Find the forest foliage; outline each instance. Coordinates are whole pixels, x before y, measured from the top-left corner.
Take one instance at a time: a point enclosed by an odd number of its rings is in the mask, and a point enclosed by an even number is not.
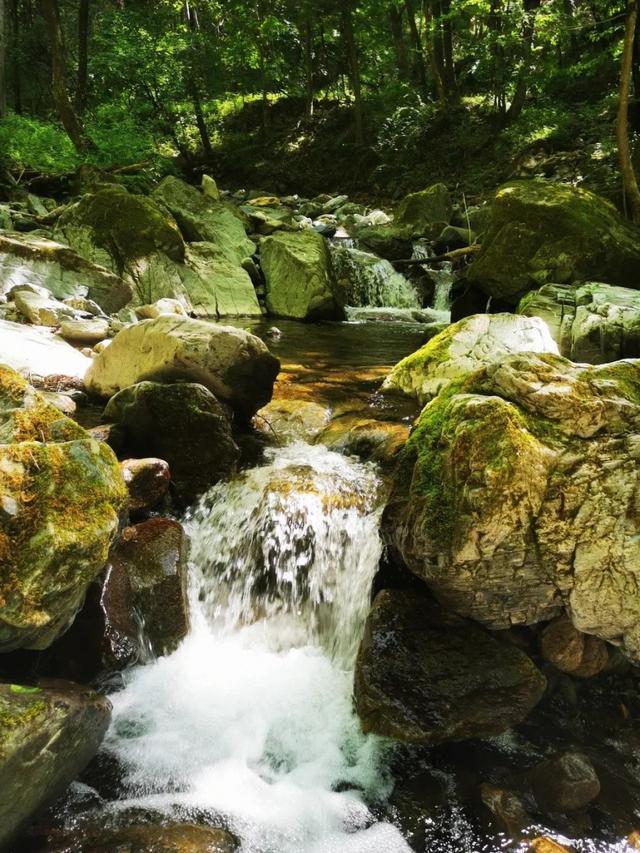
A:
[[[336,146],[354,161],[354,169],[377,175],[380,184],[426,159],[478,159],[497,145],[512,149],[560,137],[568,144],[593,130],[605,149],[613,144],[613,126],[626,8],[611,0],[0,0],[0,161],[16,170],[68,171],[84,160],[104,165],[179,160],[184,165],[297,154],[321,142],[328,163]],[[640,92],[637,37],[632,81]],[[280,137],[283,123],[287,126],[286,142]]]

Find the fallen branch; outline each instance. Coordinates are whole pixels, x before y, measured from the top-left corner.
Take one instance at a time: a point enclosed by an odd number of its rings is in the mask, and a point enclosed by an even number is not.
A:
[[[422,258],[400,259],[391,261],[392,265],[411,266],[423,265],[449,261],[454,261],[460,258],[475,254],[480,251],[481,247],[478,243],[474,245],[454,250],[443,254],[428,258]]]

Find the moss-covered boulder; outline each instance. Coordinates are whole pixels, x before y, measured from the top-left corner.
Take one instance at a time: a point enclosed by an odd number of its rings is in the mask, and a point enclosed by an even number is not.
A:
[[[118,333],[109,346],[93,360],[85,378],[88,389],[101,396],[109,397],[121,390],[145,379],[162,381],[181,379],[200,383],[211,390],[216,397],[230,405],[239,417],[248,418],[271,400],[274,382],[280,367],[279,362],[269,351],[263,341],[243,330],[178,316],[165,315],[127,327]]]
[[[355,669],[355,702],[365,731],[411,743],[432,744],[496,735],[523,721],[541,698],[546,687],[546,680],[527,656],[512,644],[498,641],[492,634],[475,624],[444,611],[427,597],[413,591],[385,590],[377,596],[367,621]]]
[[[186,272],[182,274],[187,297],[193,315],[207,317],[248,316],[261,316],[262,312],[253,283],[248,273],[239,262],[231,261],[218,249],[217,245],[205,242],[188,245],[186,257]]]
[[[434,240],[450,222],[453,215],[453,205],[447,187],[443,184],[435,184],[425,190],[410,194],[403,199],[396,210],[394,221],[396,226],[407,228],[413,237],[426,237]]]
[[[394,224],[386,224],[384,225],[368,225],[355,228],[355,232],[360,248],[366,249],[387,260],[395,260],[411,258],[413,249],[413,240],[411,227]]]
[[[126,450],[133,454],[152,453],[169,463],[173,485],[181,501],[188,503],[211,486],[232,472],[239,457],[239,451],[231,433],[231,418],[228,409],[203,385],[185,382],[170,384],[145,381],[124,389],[110,400],[104,412],[104,421],[122,425]]]
[[[69,624],[81,605],[88,585],[106,563],[110,546],[118,529],[120,513],[126,505],[126,491],[116,458],[109,446],[95,440],[36,392],[13,370],[0,366],[0,565],[0,652],[23,647],[45,649]]]
[[[488,295],[505,300],[514,305],[528,291],[550,282],[569,283],[584,281],[599,281],[620,286],[637,287],[640,280],[640,230],[624,220],[611,203],[588,191],[561,184],[533,180],[508,183],[499,190],[493,202],[490,228],[483,241],[482,251],[467,272],[469,280]]]
[[[166,176],[154,191],[152,195],[155,200],[168,209],[177,222],[185,239],[189,242],[205,241],[215,247],[218,254],[230,264],[239,265],[243,259],[254,254],[256,246],[246,235],[245,230],[240,220],[228,206],[211,198],[196,188],[173,176]]]
[[[393,492],[384,515],[384,532],[411,570],[425,580],[445,606],[496,629],[548,620],[566,606],[577,629],[620,645],[633,659],[640,659],[640,600],[630,592],[640,580],[640,533],[637,508],[640,497],[640,362],[630,360],[594,367],[575,365],[558,356],[527,353],[508,356],[450,385],[425,407],[400,458]]]
[[[518,313],[530,317],[540,317],[547,325],[562,354],[573,361],[600,364],[626,358],[640,358],[640,291],[598,283],[590,282],[579,286],[549,284],[527,294],[518,305]]]
[[[31,687],[0,683],[0,848],[8,850],[10,842],[25,823],[45,804],[61,794],[86,766],[98,749],[110,721],[111,705],[105,697],[65,682],[58,682],[53,686]]]
[[[307,320],[320,320],[343,319],[344,312],[336,296],[336,287],[329,249],[325,239],[313,230],[291,233],[278,233],[264,239],[261,244],[261,261],[266,281],[266,301],[269,312],[276,316]]]
[[[79,296],[86,296],[107,312],[116,312],[126,305],[133,296],[132,286],[108,268],[93,263],[85,257],[83,252],[77,252],[65,245],[45,238],[0,233],[0,293],[6,294],[15,287],[27,284],[43,287],[57,299]]]
[[[108,267],[121,275],[130,275],[138,261],[159,251],[175,261],[183,261],[185,248],[181,233],[173,217],[163,208],[150,199],[140,195],[135,195],[118,186],[112,186],[86,195],[61,216],[56,228],[56,236],[85,258]]]
[[[544,322],[536,317],[522,317],[508,313],[492,315],[478,314],[459,321],[439,333],[418,350],[398,363],[383,383],[383,389],[387,391],[397,391],[417,399],[422,406],[449,384],[470,372],[513,353],[521,352],[558,353],[558,348]]]

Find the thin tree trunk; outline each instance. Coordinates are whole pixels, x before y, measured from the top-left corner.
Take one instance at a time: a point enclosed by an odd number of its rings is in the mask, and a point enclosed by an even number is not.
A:
[[[52,65],[52,89],[53,99],[60,119],[69,137],[77,151],[85,152],[92,147],[86,136],[82,123],[75,111],[69,97],[66,80],[66,74],[63,43],[57,7],[55,0],[41,0],[42,9],[46,24]]]
[[[203,110],[201,93],[193,64],[187,71],[187,87],[190,93],[193,106],[196,123],[200,137],[204,152],[209,157],[213,156],[213,151],[210,137]],[[194,35],[199,28],[199,24],[197,14],[193,5],[187,0],[184,7],[185,14],[191,35],[190,56],[192,62],[194,59],[195,47],[193,41]]]
[[[422,92],[426,94],[428,89],[425,64],[422,43],[416,22],[415,10],[413,0],[404,0],[404,7],[406,12],[408,24],[413,44],[413,65],[415,78]]]
[[[20,15],[19,0],[12,0],[11,15],[11,44],[12,68],[13,107],[16,113],[22,114],[22,87],[21,70],[20,41]]]
[[[640,193],[631,156],[628,133],[628,117],[629,99],[633,53],[633,44],[638,16],[638,0],[628,0],[619,89],[619,102],[616,129],[620,169],[621,169],[625,210],[634,222],[640,222]]]
[[[90,0],[80,0],[78,18],[78,74],[76,98],[76,107],[79,115],[83,114],[86,108],[88,93],[88,54],[90,11]]]
[[[535,22],[537,13],[542,0],[525,0],[524,4],[525,12],[525,17],[522,31],[523,53],[522,66],[517,79],[515,91],[510,105],[505,115],[505,124],[511,123],[519,117],[525,104],[531,72],[531,59],[535,34]]]
[[[442,17],[442,34],[443,56],[444,80],[446,90],[448,94],[454,93],[456,89],[456,79],[453,54],[453,30],[450,16],[451,8],[451,4],[450,0],[441,0],[440,5],[440,13]]]
[[[7,99],[6,84],[6,67],[7,45],[7,36],[8,30],[6,16],[6,5],[5,0],[0,0],[0,118],[6,114]]]
[[[364,112],[363,107],[359,57],[353,24],[353,0],[342,0],[343,4],[342,13],[343,35],[344,39],[351,86],[354,98],[355,140],[358,145],[364,145]]]
[[[394,0],[389,8],[389,20],[399,74],[401,79],[405,81],[409,79],[409,63],[404,35],[403,28],[402,9],[398,8]]]
[[[304,4],[304,17],[302,30],[304,53],[305,79],[305,118],[308,120],[313,117],[314,107],[314,65],[313,34],[314,30],[311,3],[307,0]]]
[[[423,0],[423,10],[427,32],[427,38],[429,61],[438,100],[442,110],[446,110],[447,100],[447,95],[444,82],[444,72],[442,66],[442,59],[441,50],[438,50],[438,36],[434,29],[434,17],[432,5],[433,0]]]

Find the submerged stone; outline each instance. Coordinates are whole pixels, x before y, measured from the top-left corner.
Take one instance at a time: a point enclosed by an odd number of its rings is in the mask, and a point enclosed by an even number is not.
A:
[[[500,642],[479,626],[446,612],[426,597],[410,591],[386,590],[378,594],[368,618],[356,665],[355,682],[356,707],[365,731],[412,743],[431,744],[497,735],[524,720],[543,695],[546,685],[545,678],[524,653],[512,645]]]

